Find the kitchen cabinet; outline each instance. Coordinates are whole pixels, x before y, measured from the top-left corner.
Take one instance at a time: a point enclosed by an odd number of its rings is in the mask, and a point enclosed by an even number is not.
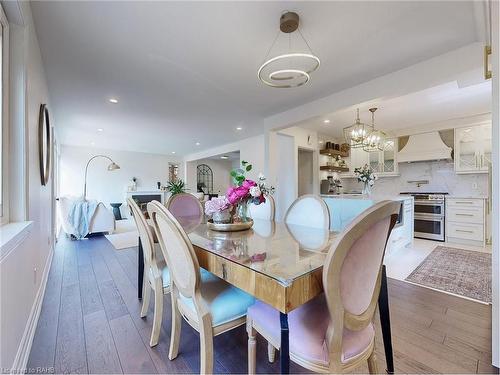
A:
[[[350,157],[348,161],[349,169],[349,173],[343,174],[342,177],[354,177],[354,169],[365,165],[366,164],[370,165],[378,177],[394,176],[398,175],[397,151],[398,147],[398,138],[390,138],[385,141],[384,150],[382,151],[377,151],[367,152],[360,148],[351,148]]]
[[[446,238],[447,242],[451,242],[469,245],[474,245],[483,247],[485,245],[486,231],[486,217],[485,212],[486,204],[486,200],[482,198],[463,198],[451,197],[446,199]]]
[[[487,173],[491,164],[491,147],[492,141],[491,128],[491,124],[478,125],[460,128],[455,129],[454,153],[455,165],[455,172],[459,174],[472,173]]]

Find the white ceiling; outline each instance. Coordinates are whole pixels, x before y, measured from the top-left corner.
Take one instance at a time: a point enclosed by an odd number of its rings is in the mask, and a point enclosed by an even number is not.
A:
[[[343,128],[351,125],[355,122],[356,108],[360,108],[360,118],[363,123],[371,124],[371,114],[368,109],[376,106],[375,119],[375,127],[389,133],[399,130],[443,122],[452,119],[457,119],[491,112],[491,103],[492,97],[491,80],[460,88],[456,81],[441,85],[403,96],[376,100],[371,101],[350,107],[296,124],[298,126],[315,130],[322,134],[338,138],[343,138]],[[325,124],[325,120],[331,122]]]
[[[261,133],[263,118],[471,43],[478,39],[472,2],[434,1],[298,2],[107,2],[39,1],[31,4],[48,81],[53,115],[61,143],[138,151],[185,154]],[[256,72],[277,32],[279,16],[284,9],[297,11],[301,17],[302,32],[322,63],[309,84],[297,89],[273,89],[260,84]],[[110,97],[119,98],[118,105],[107,102]]]

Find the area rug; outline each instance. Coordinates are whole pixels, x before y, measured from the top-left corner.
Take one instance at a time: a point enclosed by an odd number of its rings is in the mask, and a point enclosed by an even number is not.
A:
[[[111,234],[105,236],[110,242],[116,250],[120,250],[136,246],[138,245],[138,232],[136,228],[135,224],[133,220],[129,219],[130,220],[116,220],[116,230]]]
[[[491,266],[491,254],[443,246],[437,246],[424,260],[405,280],[414,283],[473,299],[486,303],[491,303],[491,275],[492,271]]]

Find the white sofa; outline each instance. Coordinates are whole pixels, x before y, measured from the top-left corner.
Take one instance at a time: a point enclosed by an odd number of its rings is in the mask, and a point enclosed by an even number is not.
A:
[[[115,229],[115,219],[113,213],[106,208],[104,204],[99,202],[93,216],[90,221],[89,229],[89,233],[99,233],[103,232],[112,233]],[[62,228],[67,235],[75,235],[75,230],[71,222],[69,222],[68,217],[69,211],[71,207],[71,203],[74,198],[66,197],[60,197],[58,200],[58,211]]]

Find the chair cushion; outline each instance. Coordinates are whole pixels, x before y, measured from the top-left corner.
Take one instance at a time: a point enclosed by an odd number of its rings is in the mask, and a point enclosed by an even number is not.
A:
[[[288,314],[289,330],[289,347],[290,353],[294,353],[308,361],[327,366],[329,365],[329,354],[325,339],[329,321],[329,313],[324,294],[322,294],[309,302],[294,310]],[[260,327],[265,330],[265,333],[271,336],[275,342],[280,342],[280,324],[279,311],[260,301],[258,301],[248,309],[248,316]],[[344,328],[342,344],[342,359],[343,363],[361,353],[368,348],[374,337],[374,326],[371,324],[361,331],[351,331]]]
[[[166,290],[169,291],[171,279],[170,278],[169,268],[166,266],[162,268],[162,279],[164,291],[165,292]],[[200,267],[200,271],[202,280],[202,282],[205,280],[209,280],[213,278],[217,278],[217,277],[208,271]]]
[[[246,316],[248,307],[252,305],[255,301],[253,297],[240,289],[231,285],[207,271],[204,271],[210,275],[203,277],[203,270],[201,267],[202,273],[202,278],[201,291],[202,297],[210,310],[212,317],[212,324],[214,327],[234,320]],[[192,298],[188,298],[180,294],[180,298],[183,304],[195,313],[195,307]]]

